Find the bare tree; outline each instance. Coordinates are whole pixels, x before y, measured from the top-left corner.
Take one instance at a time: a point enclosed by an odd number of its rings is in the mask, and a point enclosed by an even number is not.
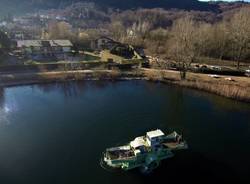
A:
[[[250,42],[250,8],[242,8],[239,12],[234,15],[230,22],[230,35],[232,46],[232,51],[234,60],[237,61],[237,67],[239,70],[240,66],[240,62],[244,59],[245,59],[248,48],[248,46]]]
[[[195,24],[191,17],[187,16],[185,17],[180,19],[175,22],[173,26],[171,31],[172,35],[172,38],[170,44],[170,54],[175,61],[177,62],[180,73],[181,79],[185,79],[186,77],[186,72],[189,65],[193,62],[195,57],[196,57],[196,52],[195,37],[196,35]]]
[[[208,41],[207,55],[211,57],[219,58],[221,61],[225,55],[228,53],[229,49],[230,42],[229,37],[229,29],[226,23],[226,21],[224,21],[213,25],[210,30],[210,37]]]
[[[193,35],[193,38],[191,43],[193,46],[194,55],[193,56],[193,61],[199,60],[200,56],[205,56],[207,53],[209,49],[208,49],[210,46],[211,35],[211,31],[213,27],[211,24],[200,22],[198,25],[197,22],[194,26],[195,31]]]
[[[150,49],[151,50],[158,56],[164,52],[165,52],[165,45],[169,37],[169,34],[167,30],[165,29],[160,28],[155,30],[154,30],[149,33],[149,36],[147,40],[147,44]]]
[[[125,40],[126,34],[126,29],[124,25],[123,26],[122,22],[118,21],[113,21],[115,22],[112,22],[109,28],[111,32],[112,37],[116,40],[123,41]]]
[[[48,29],[48,33],[49,39],[68,39],[72,38],[73,35],[71,31],[71,27],[68,23],[61,21],[63,22],[51,22],[49,25]]]

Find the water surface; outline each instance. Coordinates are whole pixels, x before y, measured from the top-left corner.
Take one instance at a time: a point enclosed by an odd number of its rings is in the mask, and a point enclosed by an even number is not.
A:
[[[213,183],[224,182],[250,183],[250,105],[230,100],[206,93],[160,84],[132,81],[134,82],[80,82],[36,85],[5,88],[0,89],[0,184],[76,184],[80,183],[95,184],[103,183],[114,184],[152,183],[156,180],[162,179],[167,182],[181,183],[186,182]],[[158,128],[167,132],[176,131],[183,134],[191,149],[180,153],[173,158],[162,163],[160,167],[150,176],[144,176],[136,171],[128,172],[109,172],[101,168],[99,164],[100,155],[105,148],[116,145],[125,143],[137,136],[142,135],[146,132]]]

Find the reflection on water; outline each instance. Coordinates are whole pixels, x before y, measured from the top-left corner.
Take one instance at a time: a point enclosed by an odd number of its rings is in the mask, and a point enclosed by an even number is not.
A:
[[[250,111],[250,107],[248,103],[244,103],[234,100],[233,100],[226,98],[213,94],[205,92],[201,92],[196,90],[189,90],[192,91],[192,95],[199,97],[202,97],[207,99],[212,103],[213,107],[217,110],[223,109],[227,109],[229,111],[240,111],[238,112],[246,111]]]
[[[15,95],[13,94],[8,95],[5,88],[0,88],[0,126],[5,126],[10,124],[10,118],[13,112],[16,111],[17,111],[17,104],[15,99]],[[5,99],[7,98],[8,100]]]
[[[10,109],[9,108],[5,106],[5,88],[0,87],[0,127],[8,124],[9,123],[8,118],[8,116],[7,118],[9,111],[10,113]]]
[[[0,111],[0,127],[3,126],[8,125],[10,122],[8,118],[8,115],[10,111],[10,109],[6,107],[4,107],[2,108],[1,106]]]
[[[82,81],[77,81],[73,82],[67,82],[53,83],[44,85],[42,84],[32,85],[33,89],[39,89],[44,92],[52,92],[56,90],[59,90],[64,93],[63,94],[65,98],[70,97],[75,97],[79,96],[79,94],[83,92],[86,87],[87,84],[88,86],[88,82]],[[96,89],[100,89],[100,90],[105,87],[106,87],[109,82],[105,81],[97,82],[95,86],[92,86]],[[113,83],[115,83],[114,81]]]
[[[37,88],[44,92],[51,92],[57,90],[63,91],[64,97],[74,97],[78,96],[79,92],[84,88],[84,85],[80,85],[76,82],[72,83],[68,83],[67,82],[63,83],[59,83],[43,85],[36,85],[32,87]]]
[[[232,181],[236,183],[249,183],[250,149],[249,145],[250,135],[250,105],[226,99],[218,96],[182,88],[140,81],[120,82],[90,82],[73,82],[25,86],[0,89],[0,149],[0,184],[25,184],[29,183],[44,184],[92,183],[127,184],[154,183],[159,180],[177,183],[224,183]],[[175,130],[183,134],[189,145],[190,149],[177,155],[172,159],[165,161],[156,172],[149,176],[140,175],[137,171],[122,173],[110,173],[102,169],[99,165],[100,155],[105,148],[126,142],[137,136],[143,135],[146,131],[159,128],[167,132]]]
[[[0,108],[2,108],[4,103],[5,89],[6,88],[0,87]]]

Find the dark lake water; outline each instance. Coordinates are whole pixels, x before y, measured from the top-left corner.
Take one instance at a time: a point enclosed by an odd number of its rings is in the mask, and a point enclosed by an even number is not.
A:
[[[224,183],[228,182],[243,183],[250,183],[250,105],[230,100],[206,93],[160,84],[137,81],[131,82],[79,82],[25,86],[0,89],[0,184],[96,184],[103,183],[112,184],[117,183],[121,184],[156,183],[155,181],[164,180],[160,183]],[[183,134],[191,149],[179,153],[173,158],[163,162],[159,168],[151,175],[145,176],[136,171],[126,172],[109,172],[101,168],[99,164],[100,155],[105,148],[125,143],[137,136],[143,135],[147,131],[159,128],[166,132],[176,131]]]

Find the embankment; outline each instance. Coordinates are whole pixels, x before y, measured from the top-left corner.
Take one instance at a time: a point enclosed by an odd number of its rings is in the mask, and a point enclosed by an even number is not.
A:
[[[40,83],[56,82],[60,82],[78,80],[128,80],[143,79],[140,77],[142,77],[141,73],[136,72],[134,71],[130,72],[130,71],[123,72],[116,70],[79,70],[75,71],[65,71],[43,72],[38,72],[20,73],[4,74],[0,74],[0,87],[13,86],[20,85],[24,85]]]
[[[237,100],[246,102],[250,102],[250,78],[246,77],[224,76],[219,76],[219,78],[213,78],[210,76],[206,74],[188,73],[187,74],[186,80],[181,80],[180,77],[179,72],[175,71],[167,70],[165,70],[143,69],[143,72],[144,76],[147,80],[154,81],[160,81],[166,83],[173,84],[185,87],[201,90],[212,93],[229,98]]]
[[[118,80],[136,80],[134,79],[153,81],[159,81],[164,83],[177,85],[190,88],[201,90],[212,93],[229,98],[237,100],[246,102],[250,102],[250,78],[244,77],[238,77],[220,76],[220,78],[213,78],[205,74],[187,73],[187,80],[180,80],[179,72],[175,71],[167,70],[143,69],[132,70],[130,71],[110,70],[106,70],[102,69],[100,70],[82,70],[68,71],[32,72],[4,74],[0,74],[0,87],[9,86],[32,84],[38,83],[59,82],[74,80],[109,80],[113,81]]]

